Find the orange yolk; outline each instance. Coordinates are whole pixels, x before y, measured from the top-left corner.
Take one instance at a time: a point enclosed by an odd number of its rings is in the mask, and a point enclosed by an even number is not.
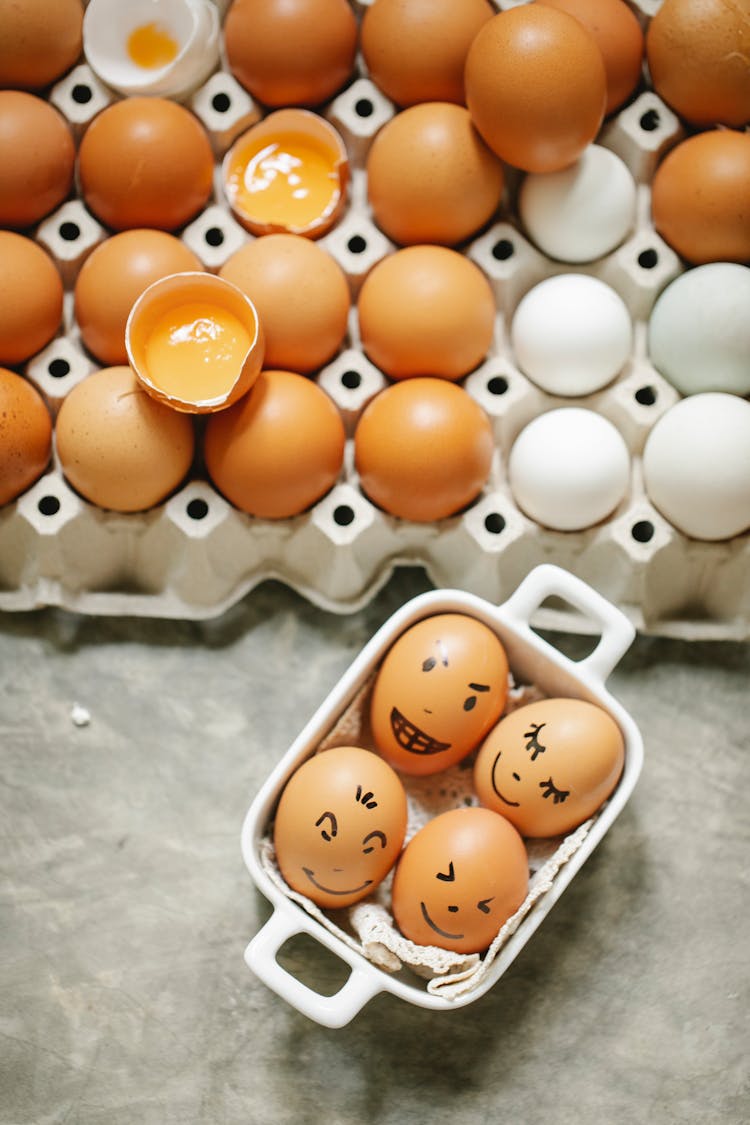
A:
[[[207,402],[221,398],[234,386],[252,342],[249,332],[236,316],[224,308],[193,302],[171,309],[156,320],[145,344],[145,365],[152,382],[168,396],[188,401]]]
[[[131,60],[139,66],[145,69],[156,69],[167,65],[178,55],[179,45],[164,28],[156,23],[149,23],[138,27],[129,35],[127,42],[127,51]]]
[[[305,227],[327,213],[335,204],[340,192],[339,181],[330,154],[303,136],[289,135],[272,142],[249,156],[239,150],[228,170],[227,185],[235,207],[257,222],[272,223],[294,228]]]

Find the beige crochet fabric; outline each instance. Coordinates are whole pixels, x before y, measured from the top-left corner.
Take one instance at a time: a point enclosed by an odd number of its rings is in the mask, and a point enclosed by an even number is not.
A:
[[[529,861],[530,876],[528,893],[520,908],[502,927],[485,954],[460,954],[432,946],[420,946],[405,938],[396,927],[390,907],[391,873],[372,895],[348,908],[335,911],[324,911],[306,897],[292,890],[283,879],[277,864],[272,841],[272,825],[261,845],[260,860],[268,875],[287,896],[298,903],[347,945],[387,972],[397,972],[405,966],[426,980],[426,989],[449,999],[464,995],[479,986],[504,943],[515,931],[534,904],[552,887],[556,874],[580,846],[587,834],[592,821],[588,821],[566,837],[543,840],[525,840]],[[449,809],[479,805],[472,783],[473,754],[453,768],[425,777],[401,777],[407,794],[408,816],[405,844],[431,818]],[[317,752],[343,745],[354,745],[374,749],[368,721],[368,702],[371,685],[368,681],[317,748]],[[533,686],[516,687],[511,679],[505,713],[544,696]]]

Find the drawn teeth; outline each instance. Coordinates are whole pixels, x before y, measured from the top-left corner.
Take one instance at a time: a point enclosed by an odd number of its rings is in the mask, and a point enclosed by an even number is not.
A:
[[[443,742],[433,739],[407,719],[395,706],[391,712],[391,723],[393,734],[399,746],[412,753],[430,755],[442,752],[450,748],[451,742]]]

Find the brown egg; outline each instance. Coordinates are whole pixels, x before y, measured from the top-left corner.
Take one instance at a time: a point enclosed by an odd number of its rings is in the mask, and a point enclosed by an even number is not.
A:
[[[355,16],[347,0],[233,0],[224,24],[224,39],[228,64],[232,73],[251,95],[268,106],[317,105],[333,96],[344,84],[353,72],[358,34]]]
[[[488,0],[394,0],[375,0],[364,11],[361,28],[361,49],[370,77],[387,96],[402,107],[426,101],[445,101],[464,104],[464,65],[469,46],[481,26],[494,15],[495,10]]]
[[[457,380],[469,373],[485,358],[493,339],[496,305],[489,281],[477,265],[455,250],[441,246],[424,245],[405,248],[381,259],[367,276],[360,291],[357,305],[362,345],[370,360],[391,378],[403,379],[421,375]]]
[[[49,255],[31,239],[13,232],[0,230],[0,363],[15,365],[28,359],[42,349],[55,335],[61,324],[63,309],[63,285],[59,272]]]
[[[474,618],[458,613],[433,615],[408,628],[389,649],[378,671],[371,698],[370,717],[373,736],[378,752],[396,769],[411,775],[426,775],[441,771],[465,758],[479,743],[502,714],[508,691],[508,661],[500,640],[488,626]]]
[[[187,271],[200,271],[204,268],[196,255],[179,239],[164,231],[149,229],[132,229],[112,236],[95,248],[83,264],[75,284],[75,317],[84,345],[101,362],[110,366],[126,364],[125,328],[128,316],[135,301],[151,283],[170,274]]]
[[[16,90],[0,91],[0,225],[15,228],[29,227],[47,215],[66,198],[72,185],[75,159],[75,149],[70,129],[61,114],[52,106],[35,95]]]
[[[318,753],[297,768],[283,790],[274,821],[274,845],[280,870],[289,886],[324,908],[340,908],[358,901],[372,893],[389,872],[401,850],[407,824],[407,801],[402,783],[391,767],[375,754],[359,747],[341,746]]]
[[[527,172],[551,172],[571,164],[595,138],[602,121],[606,104],[606,75],[602,55],[592,35],[572,15],[534,2],[498,13],[480,29],[469,50],[465,71],[466,102],[475,124],[489,146],[505,161]]]
[[[454,245],[472,236],[490,219],[500,204],[504,186],[504,171],[500,161],[484,142],[473,125],[467,108],[446,102],[426,102],[403,110],[380,129],[369,150],[366,163],[368,197],[375,221],[389,238],[403,246],[422,242]]]
[[[480,952],[488,948],[503,925],[523,903],[528,889],[528,858],[522,839],[514,827],[502,816],[483,808],[452,809],[435,817],[420,829],[407,845],[396,867],[392,891],[392,908],[396,924],[405,937],[419,945],[432,946],[463,953]]]
[[[646,52],[653,88],[675,112],[687,122],[702,127],[719,124],[742,127],[750,120],[750,75],[747,62],[750,57],[750,13],[746,4],[716,0],[664,0],[649,23],[646,35]]]
[[[0,0],[0,86],[26,90],[40,89],[57,80],[77,62],[82,50],[83,3],[79,0],[6,0]]]
[[[266,337],[265,366],[307,373],[319,369],[335,355],[346,336],[350,299],[349,289],[345,274],[333,257],[317,244],[302,236],[290,234],[271,234],[246,243],[227,260],[218,273],[246,293],[256,306]]]
[[[522,835],[530,837],[551,837],[568,832],[592,815],[613,791],[622,772],[624,761],[624,741],[618,725],[602,707],[579,699],[555,698],[528,704],[502,718],[480,748],[474,770],[475,789],[483,805],[501,814],[513,823]]]
[[[117,366],[96,371],[74,386],[62,402],[55,426],[56,446],[64,476],[83,497],[99,507],[124,512],[144,510],[162,502],[182,481],[191,465],[194,448],[194,430],[190,417],[157,402],[141,388],[129,366]]]
[[[644,35],[640,24],[632,9],[622,0],[536,0],[546,5],[574,16],[594,38],[602,54],[606,71],[607,93],[606,114],[610,114],[627,100],[641,81],[644,52]]]
[[[332,399],[315,383],[300,374],[279,370],[265,370],[260,374],[251,391],[231,407],[212,416],[205,431],[204,448],[206,466],[213,483],[234,506],[254,516],[270,519],[288,518],[300,514],[321,498],[334,484],[342,468],[345,438],[343,421]]]
[[[447,381],[433,378],[414,378],[389,386],[374,397],[363,412],[355,432],[355,459],[362,489],[373,502],[394,516],[418,522],[430,522],[455,514],[477,497],[488,479],[494,450],[492,429],[487,415],[463,388]]]
[[[52,426],[49,411],[37,390],[24,377],[0,367],[0,505],[5,505],[25,491],[42,475],[50,460]]]
[[[131,97],[113,103],[96,116],[83,136],[79,151],[79,173],[81,189],[86,204],[103,223],[116,230],[145,227],[175,230],[189,221],[206,205],[212,192],[214,160],[207,134],[197,118],[186,107],[167,99],[155,97]]]
[[[719,261],[744,263],[750,258],[750,134],[728,129],[718,129],[690,136],[669,151],[658,167],[653,178],[651,194],[652,218],[656,230],[677,253],[693,265]]]

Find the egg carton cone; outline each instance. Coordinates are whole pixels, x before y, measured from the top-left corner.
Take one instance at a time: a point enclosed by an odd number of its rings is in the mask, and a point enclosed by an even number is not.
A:
[[[494,217],[459,249],[486,274],[498,312],[493,343],[485,359],[460,382],[490,418],[495,447],[492,471],[482,492],[465,511],[428,525],[397,518],[378,508],[362,490],[354,464],[354,432],[363,410],[391,382],[363,351],[356,312],[357,295],[371,269],[399,247],[378,228],[367,198],[366,159],[375,136],[399,110],[369,78],[361,58],[352,81],[318,112],[337,129],[346,144],[351,171],[346,210],[319,243],[340,264],[350,287],[349,331],[336,356],[311,376],[337,406],[346,430],[345,464],[333,488],[307,511],[288,520],[266,520],[239,511],[212,485],[198,454],[192,470],[174,493],[150,511],[124,514],[100,509],[76,493],[54,456],[46,473],[22,495],[0,509],[0,609],[18,612],[52,604],[82,613],[197,619],[216,617],[270,577],[282,581],[322,608],[343,615],[366,605],[399,567],[420,567],[437,587],[459,589],[499,604],[540,563],[553,562],[571,571],[620,608],[641,632],[696,639],[750,639],[750,534],[714,543],[691,539],[669,523],[650,501],[643,484],[641,457],[651,429],[681,396],[649,361],[647,323],[659,294],[687,268],[651,224],[649,184],[659,160],[686,135],[680,120],[644,81],[625,106],[605,121],[595,142],[623,159],[636,183],[636,220],[619,246],[598,260],[573,265],[551,259],[536,248],[517,215],[518,175],[508,168],[506,193]],[[523,428],[541,414],[561,406],[583,406],[609,419],[625,440],[632,463],[627,495],[605,520],[582,531],[554,531],[533,521],[519,508],[506,476],[510,449]],[[617,292],[628,308],[634,329],[632,354],[609,386],[576,399],[542,391],[518,367],[509,340],[512,317],[524,295],[546,278],[573,272],[600,279]],[[75,317],[73,292],[77,275],[88,256],[109,234],[74,188],[69,198],[30,233],[56,262],[65,286],[64,319],[59,334],[19,369],[41,392],[54,419],[70,390],[102,365],[85,349]],[[235,218],[222,191],[221,160],[234,140],[267,112],[240,85],[222,59],[214,73],[183,100],[207,131],[216,160],[213,192],[206,205],[178,234],[209,271],[217,274],[229,257],[254,237]],[[66,118],[78,141],[98,112],[118,99],[82,61],[49,90],[49,99]],[[538,624],[586,632],[588,623],[571,609],[551,603],[536,610]],[[644,25],[653,13],[645,1],[636,10]]]

